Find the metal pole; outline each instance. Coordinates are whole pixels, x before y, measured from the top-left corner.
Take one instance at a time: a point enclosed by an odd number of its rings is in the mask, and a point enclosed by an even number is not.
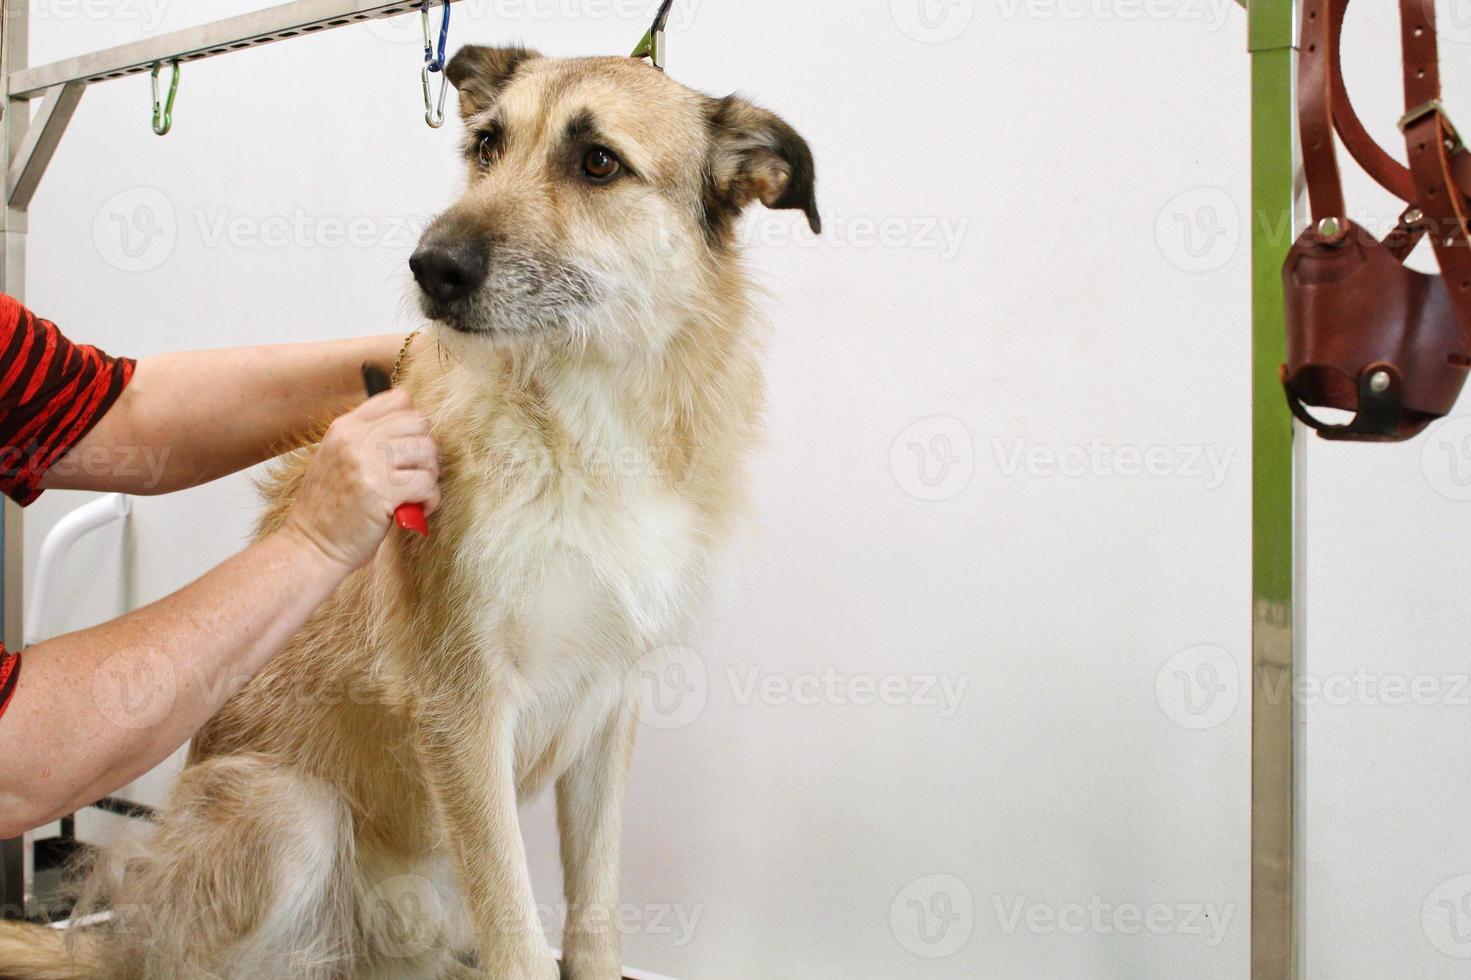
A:
[[[25,136],[29,115],[27,102],[10,99],[8,83],[11,73],[28,65],[29,0],[3,0],[0,4],[0,79],[6,80],[0,118],[0,171],[5,183],[0,231],[0,291],[22,298],[24,294],[26,211],[10,206],[9,172],[11,163]],[[3,519],[0,523],[0,542],[3,546],[3,568],[0,572],[0,593],[4,593],[0,610],[0,635],[8,649],[19,650],[22,644],[23,530],[20,508],[8,499],[3,501]],[[24,917],[26,902],[25,852],[23,838],[0,841],[0,918]]]
[[[1294,598],[1294,427],[1277,374],[1285,358],[1285,315],[1281,270],[1298,228],[1299,212],[1295,181],[1298,169],[1295,100],[1295,0],[1248,0],[1248,24],[1252,95],[1253,457],[1252,498],[1253,508],[1251,902],[1251,980],[1293,980],[1303,975],[1300,738],[1292,693],[1298,649]]]

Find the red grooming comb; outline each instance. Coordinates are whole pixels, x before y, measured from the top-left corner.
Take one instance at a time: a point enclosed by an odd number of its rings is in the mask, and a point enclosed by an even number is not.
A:
[[[404,503],[395,508],[395,523],[402,529],[416,533],[427,538],[430,534],[424,509],[422,503]],[[365,362],[362,367],[362,373],[368,396],[372,397],[387,391],[391,386],[391,381],[386,372],[376,366]]]

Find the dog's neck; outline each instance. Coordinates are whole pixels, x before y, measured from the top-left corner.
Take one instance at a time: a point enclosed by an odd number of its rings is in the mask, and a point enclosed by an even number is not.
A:
[[[429,337],[441,345],[441,356],[417,355],[409,379],[427,409],[441,418],[441,431],[448,439],[465,438],[481,443],[481,451],[494,451],[496,440],[504,436],[503,422],[543,440],[556,451],[595,459],[598,466],[630,467],[634,476],[648,469],[681,480],[722,481],[736,489],[740,460],[755,438],[763,392],[758,360],[760,336],[738,279],[711,291],[701,304],[665,314],[677,318],[665,333],[669,339],[657,350],[635,353],[601,351],[594,346],[540,342],[499,344],[434,332]]]

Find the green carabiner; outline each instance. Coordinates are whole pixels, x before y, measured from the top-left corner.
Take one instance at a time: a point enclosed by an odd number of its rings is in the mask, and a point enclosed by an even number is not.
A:
[[[151,77],[152,98],[153,102],[152,113],[152,128],[154,133],[159,136],[167,135],[171,129],[173,120],[172,116],[180,78],[180,64],[176,59],[172,64],[172,78],[165,104],[160,102],[159,93],[159,78],[162,62],[157,62],[152,66]]]

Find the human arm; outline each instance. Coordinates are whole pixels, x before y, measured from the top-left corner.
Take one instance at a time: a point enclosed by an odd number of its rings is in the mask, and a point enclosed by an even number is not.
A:
[[[146,772],[190,738],[233,694],[277,653],[351,571],[371,558],[387,531],[394,508],[406,500],[423,501],[428,513],[438,507],[437,453],[426,418],[413,409],[405,392],[391,391],[332,423],[282,527],[175,594],[119,619],[27,648],[15,690],[0,722],[0,838],[12,836],[89,803]]]
[[[165,354],[138,361],[127,386],[89,431],[42,475],[38,488],[112,491],[141,495],[162,494],[208,482],[269,459],[362,399],[361,365],[366,361],[391,365],[404,341],[403,335],[382,335],[324,342]]]

